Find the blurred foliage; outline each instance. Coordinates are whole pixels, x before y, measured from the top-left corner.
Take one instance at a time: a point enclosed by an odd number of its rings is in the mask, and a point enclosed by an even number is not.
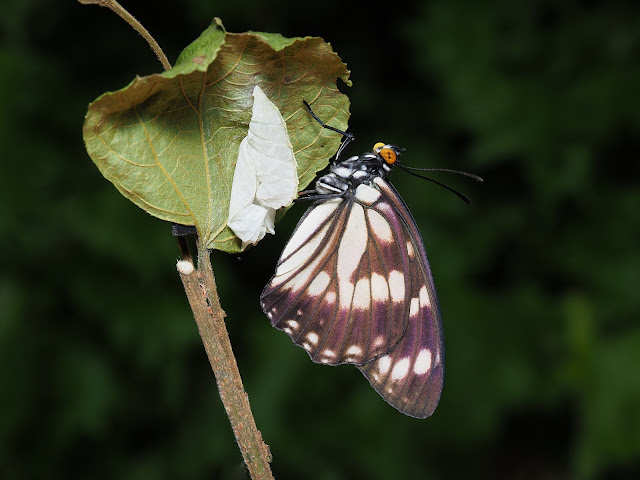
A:
[[[259,428],[272,451],[276,478],[343,479],[438,478],[638,478],[640,474],[640,264],[640,136],[640,5],[634,2],[477,2],[457,0],[392,5],[382,11],[330,0],[306,10],[296,2],[223,2],[190,0],[167,11],[135,1],[122,3],[153,33],[171,60],[218,15],[230,31],[272,31],[288,36],[318,35],[330,41],[352,72],[350,127],[359,138],[349,153],[359,153],[380,139],[407,147],[406,161],[421,167],[435,166],[465,169],[486,177],[483,186],[470,185],[463,179],[445,179],[475,199],[471,209],[446,192],[398,172],[392,177],[416,217],[428,247],[445,322],[448,371],[443,398],[433,417],[423,421],[404,417],[384,403],[355,369],[314,365],[285,335],[271,328],[258,305],[259,294],[304,206],[293,207],[275,235],[238,257],[214,253],[213,261],[232,341]],[[0,122],[1,158],[0,243],[4,255],[0,272],[0,477],[9,479],[38,478],[244,478],[243,466],[175,269],[178,252],[168,224],[152,218],[124,199],[100,174],[85,152],[80,131],[88,103],[105,91],[123,87],[134,77],[162,70],[140,37],[108,10],[66,2],[55,6],[42,0],[10,0],[0,5]]]

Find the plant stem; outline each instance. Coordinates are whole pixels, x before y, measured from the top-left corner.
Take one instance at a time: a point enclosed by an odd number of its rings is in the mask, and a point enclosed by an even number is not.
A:
[[[179,236],[178,243],[182,258],[178,263],[177,267],[196,321],[200,335],[215,376],[221,398],[246,465],[253,480],[274,480],[270,468],[271,455],[268,446],[263,442],[261,434],[257,428],[230,343],[224,319],[225,314],[221,307],[210,259],[210,253],[204,244],[198,243],[198,267],[196,271],[185,237]],[[116,13],[138,32],[148,43],[166,70],[171,70],[171,65],[157,42],[141,24],[115,0],[77,0],[83,4],[95,4],[109,8]]]
[[[231,424],[235,436],[252,479],[257,480],[273,479],[269,464],[271,457],[268,446],[263,442],[261,434],[257,428],[232,350],[224,319],[225,314],[221,307],[210,259],[210,251],[198,241],[198,268],[190,273],[186,270],[179,270],[204,346],[217,381],[220,396]]]
[[[83,4],[96,4],[108,8],[120,16],[124,20],[145,39],[158,58],[165,70],[170,70],[172,67],[166,56],[159,45],[146,29],[142,26],[138,20],[125,9],[115,0],[77,0]]]

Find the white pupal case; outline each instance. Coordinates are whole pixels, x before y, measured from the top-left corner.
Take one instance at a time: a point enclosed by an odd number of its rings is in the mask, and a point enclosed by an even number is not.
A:
[[[297,164],[284,120],[278,109],[267,97],[259,86],[255,86],[253,93],[254,100],[252,114],[248,134],[241,142],[231,191],[228,225],[243,242],[242,249],[251,244],[255,244],[264,237],[267,232],[273,235],[275,214],[278,209],[290,205],[297,195],[298,187]]]

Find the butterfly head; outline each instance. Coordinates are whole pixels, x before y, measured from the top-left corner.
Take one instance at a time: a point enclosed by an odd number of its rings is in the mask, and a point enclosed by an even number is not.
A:
[[[395,164],[398,159],[399,155],[405,150],[404,148],[389,144],[386,144],[382,142],[377,142],[373,148],[373,152],[380,158],[388,165],[391,166]]]

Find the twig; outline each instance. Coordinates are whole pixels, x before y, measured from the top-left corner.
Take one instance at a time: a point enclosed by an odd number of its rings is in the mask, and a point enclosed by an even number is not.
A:
[[[145,28],[140,23],[137,19],[126,10],[115,0],[77,0],[83,4],[94,4],[108,8],[120,16],[124,20],[145,39],[158,58],[165,70],[170,70],[172,67],[163,51],[155,40]]]
[[[198,270],[195,269],[188,244],[183,236],[178,236],[178,243],[182,259],[178,261],[177,267],[196,321],[201,338],[217,381],[219,393],[246,465],[253,480],[274,480],[270,468],[271,455],[268,446],[263,442],[261,434],[257,428],[232,350],[224,319],[225,315],[220,304],[208,249],[198,241]],[[158,44],[144,27],[115,0],[77,0],[83,4],[95,4],[109,8],[116,13],[128,23],[147,41],[166,70],[171,70],[171,64]]]
[[[225,314],[220,305],[214,276],[210,260],[210,253],[205,245],[198,243],[198,270],[193,269],[193,264],[186,260],[178,261],[178,269],[207,354],[218,384],[219,393],[237,441],[252,479],[257,480],[273,479],[269,463],[271,459],[269,448],[263,441],[261,434],[257,428],[232,350],[224,319]]]

